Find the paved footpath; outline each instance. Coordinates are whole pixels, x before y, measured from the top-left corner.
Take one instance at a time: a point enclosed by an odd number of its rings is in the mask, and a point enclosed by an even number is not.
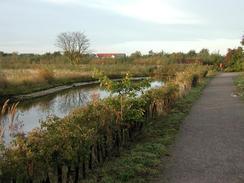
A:
[[[156,182],[177,183],[244,183],[244,103],[240,98],[233,95],[235,88],[233,82],[233,78],[238,74],[230,73],[222,73],[213,79],[206,88],[198,101],[194,105],[189,115],[182,124],[181,130],[172,149],[172,155],[166,163],[164,172]]]

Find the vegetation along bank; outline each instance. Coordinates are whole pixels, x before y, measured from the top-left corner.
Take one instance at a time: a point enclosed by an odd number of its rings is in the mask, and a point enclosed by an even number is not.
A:
[[[145,92],[145,88],[148,86],[148,82],[132,83],[128,74],[121,82],[113,82],[101,73],[97,73],[102,86],[113,93],[118,93],[106,99],[100,101],[95,95],[92,101],[85,107],[76,110],[63,119],[53,117],[42,123],[40,128],[35,129],[26,135],[16,132],[14,141],[8,146],[1,146],[0,178],[2,182],[79,182],[92,181],[93,178],[98,182],[128,182],[136,176],[138,176],[155,165],[164,151],[164,144],[168,140],[164,138],[154,138],[159,143],[145,144],[145,146],[138,145],[131,152],[136,153],[127,160],[123,155],[121,165],[131,158],[136,158],[129,163],[126,173],[105,175],[107,169],[100,169],[99,167],[109,165],[110,160],[121,155],[128,146],[133,143],[137,144],[138,139],[143,136],[145,130],[155,129],[151,126],[158,125],[163,125],[169,134],[174,133],[175,129],[166,126],[174,127],[174,120],[172,120],[172,124],[155,121],[160,116],[164,116],[180,107],[178,102],[182,100],[191,90],[204,80],[207,73],[207,68],[202,66],[191,65],[173,74],[163,87],[149,90]],[[139,157],[148,156],[148,162],[139,162]],[[165,74],[157,75],[165,80]],[[146,151],[143,154],[139,155],[142,149]],[[143,93],[139,96],[135,94],[139,92]],[[180,109],[184,114],[184,109]],[[161,145],[160,141],[164,141]],[[102,176],[94,176],[98,174]]]

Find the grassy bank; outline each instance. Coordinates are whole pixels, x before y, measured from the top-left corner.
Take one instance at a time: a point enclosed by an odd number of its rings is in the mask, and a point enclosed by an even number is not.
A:
[[[129,149],[123,152],[119,158],[115,158],[110,161],[105,163],[102,168],[98,169],[95,176],[85,182],[93,183],[97,182],[108,183],[120,183],[124,182],[133,183],[138,183],[149,182],[151,178],[157,176],[162,167],[159,168],[162,158],[169,155],[169,145],[173,143],[176,135],[178,133],[179,129],[181,123],[188,114],[193,104],[199,97],[210,78],[206,78],[196,87],[191,89],[191,91],[183,98],[176,102],[170,113],[168,115],[160,117],[152,122],[147,124],[142,133],[137,139],[137,142],[131,144]]]
[[[98,65],[100,64],[94,65],[88,64],[75,66],[67,64],[65,68],[63,64],[62,66],[52,65],[44,66],[46,65],[25,69],[0,69],[0,96],[8,96],[20,94],[24,94],[42,90],[47,89],[52,87],[75,83],[75,82],[92,81],[94,80],[93,76],[93,72],[94,68],[98,69],[105,73],[111,78],[121,78],[126,72],[130,72],[134,76],[148,76],[153,66],[145,66],[126,64]]]

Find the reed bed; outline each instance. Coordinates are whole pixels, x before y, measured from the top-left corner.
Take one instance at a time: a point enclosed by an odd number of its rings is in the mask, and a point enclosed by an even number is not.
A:
[[[13,95],[27,93],[44,89],[49,88],[55,86],[77,82],[94,80],[93,75],[94,68],[102,71],[112,78],[120,78],[128,72],[135,76],[148,76],[152,70],[152,66],[143,66],[131,64],[115,64],[111,65],[107,64],[106,65],[98,64],[87,64],[75,66],[67,64],[65,68],[62,64],[62,66],[52,65],[44,66],[46,65],[38,66],[33,67],[35,68],[19,69],[1,69],[0,76],[0,96],[9,95]]]

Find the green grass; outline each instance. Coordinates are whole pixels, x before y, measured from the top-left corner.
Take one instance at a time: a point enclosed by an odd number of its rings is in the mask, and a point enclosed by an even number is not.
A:
[[[113,158],[112,160],[108,161],[100,168],[96,170],[96,173],[93,172],[93,177],[85,182],[93,183],[97,182],[108,183],[144,183],[149,182],[150,178],[155,177],[161,172],[159,167],[162,163],[162,158],[169,155],[169,146],[174,142],[176,135],[179,131],[180,125],[183,120],[188,114],[190,110],[192,105],[200,96],[202,91],[210,79],[208,78],[201,82],[198,86],[194,88],[183,98],[178,101],[168,115],[161,117],[154,121],[150,123],[145,127],[143,132],[137,137],[136,142],[132,143],[128,149],[122,152],[119,158]]]
[[[235,84],[237,88],[236,89],[238,90],[236,91],[239,96],[241,96],[242,99],[244,99],[244,74],[241,74],[241,75],[235,78],[234,80],[234,84]]]

